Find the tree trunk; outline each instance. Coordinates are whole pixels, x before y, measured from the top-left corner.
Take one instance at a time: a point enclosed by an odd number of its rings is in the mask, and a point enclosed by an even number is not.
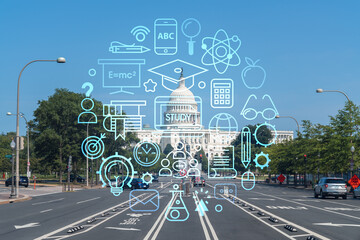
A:
[[[62,183],[62,175],[63,177],[62,170],[62,149],[60,145],[59,152],[59,159],[60,163],[59,174],[59,181],[61,185]]]

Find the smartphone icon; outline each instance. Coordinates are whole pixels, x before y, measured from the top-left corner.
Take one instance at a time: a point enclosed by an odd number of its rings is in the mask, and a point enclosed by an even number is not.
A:
[[[156,19],[154,23],[154,50],[157,55],[173,55],[177,53],[177,22],[175,19],[169,18],[163,18],[159,19]]]

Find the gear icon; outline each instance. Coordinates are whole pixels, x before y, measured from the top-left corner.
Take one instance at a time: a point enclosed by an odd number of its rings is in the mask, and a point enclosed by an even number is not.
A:
[[[152,174],[148,173],[150,172],[145,172],[147,173],[143,174],[142,179],[145,184],[149,185],[151,182],[152,184],[153,178]],[[150,177],[150,180],[147,181],[146,179],[145,181],[146,177]]]
[[[255,163],[255,167],[260,167],[262,169],[265,167],[269,167],[269,162],[271,162],[270,158],[269,160],[269,156],[268,154],[264,154],[262,151],[260,154],[255,154],[255,159],[253,160]],[[262,156],[266,158],[266,163],[264,164],[259,164],[258,162],[258,158]]]
[[[258,144],[262,146],[267,147],[275,143],[275,142],[277,138],[277,132],[275,126],[265,122],[265,123],[258,125],[253,135],[255,139],[257,145]],[[258,130],[263,126],[267,126],[273,128],[274,132],[274,135],[272,141],[268,143],[263,143],[258,140],[257,136]]]

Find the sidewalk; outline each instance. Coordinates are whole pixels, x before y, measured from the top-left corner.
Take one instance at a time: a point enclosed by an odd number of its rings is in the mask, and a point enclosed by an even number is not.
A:
[[[11,199],[9,198],[10,194],[11,193],[0,193],[0,205],[3,204],[11,203],[20,202],[32,199],[33,198],[29,196],[24,194],[19,194],[19,198],[17,199]]]

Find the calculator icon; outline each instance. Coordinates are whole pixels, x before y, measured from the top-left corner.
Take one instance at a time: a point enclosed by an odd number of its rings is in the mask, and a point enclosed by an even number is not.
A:
[[[211,106],[214,108],[232,108],[233,106],[234,97],[233,90],[233,80],[231,79],[213,79],[211,82]]]

